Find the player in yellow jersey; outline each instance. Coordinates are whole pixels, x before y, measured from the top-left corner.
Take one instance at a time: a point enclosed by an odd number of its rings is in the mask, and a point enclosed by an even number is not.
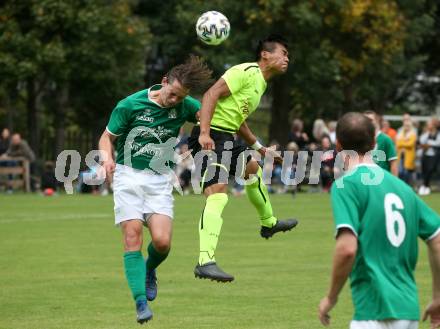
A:
[[[258,212],[260,219],[261,229],[260,233],[263,238],[270,238],[273,234],[290,230],[297,225],[297,220],[293,219],[285,220],[278,220],[273,214],[267,189],[262,180],[262,171],[256,160],[249,156],[245,156],[246,147],[236,142],[233,135],[237,133],[247,144],[264,156],[269,152],[280,162],[281,158],[270,149],[262,146],[246,124],[247,117],[257,109],[261,97],[266,89],[267,81],[275,76],[287,72],[289,61],[287,45],[284,39],[278,36],[271,36],[259,42],[256,53],[257,61],[234,66],[227,70],[221,78],[204,94],[202,102],[200,125],[193,129],[189,143],[196,161],[196,166],[200,169],[203,176],[202,187],[207,200],[201,216],[199,225],[200,247],[199,261],[194,271],[196,276],[200,278],[207,278],[218,281],[231,281],[235,278],[219,268],[215,259],[215,251],[222,224],[222,212],[227,203],[228,175],[247,178],[254,174],[253,182],[246,185],[246,194]],[[199,157],[200,151],[211,151],[208,159]]]

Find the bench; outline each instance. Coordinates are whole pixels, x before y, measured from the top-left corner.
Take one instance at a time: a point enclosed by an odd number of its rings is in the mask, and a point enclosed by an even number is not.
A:
[[[30,183],[30,165],[29,161],[25,158],[21,157],[0,157],[0,184],[13,189],[21,188],[26,192],[31,192]],[[12,179],[8,179],[10,175],[12,175]]]

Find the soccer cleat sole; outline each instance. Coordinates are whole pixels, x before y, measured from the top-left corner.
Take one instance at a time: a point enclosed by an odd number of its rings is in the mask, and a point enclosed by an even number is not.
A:
[[[153,316],[149,317],[151,318],[145,319],[137,320],[137,323],[141,324],[141,325],[148,322],[148,321],[152,320]]]
[[[265,233],[264,235],[260,235],[267,240],[277,233],[281,233],[280,232],[284,233],[290,231],[297,226],[299,222],[297,220],[295,224],[295,225],[288,229],[282,231]]]
[[[202,275],[195,274],[195,278],[204,279],[208,279],[212,281],[224,283],[231,282],[235,279],[220,279],[204,276],[200,276]]]

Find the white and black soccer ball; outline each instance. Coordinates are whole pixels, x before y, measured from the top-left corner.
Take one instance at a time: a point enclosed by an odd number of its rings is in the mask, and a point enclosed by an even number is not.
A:
[[[197,21],[196,25],[196,29],[197,35],[200,40],[206,44],[211,45],[218,45],[227,39],[229,35],[230,31],[230,24],[226,16],[219,12],[215,11],[209,11],[202,14]]]

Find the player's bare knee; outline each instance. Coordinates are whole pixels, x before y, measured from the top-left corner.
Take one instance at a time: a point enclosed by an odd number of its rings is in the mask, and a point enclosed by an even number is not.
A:
[[[250,160],[252,161],[249,161],[246,167],[245,174],[244,178],[247,179],[249,178],[249,175],[252,175],[257,173],[259,168],[258,162],[254,160]]]
[[[123,232],[124,245],[125,251],[133,251],[140,250],[142,246],[142,229],[139,230],[137,227],[126,227]]]
[[[171,237],[165,234],[162,235],[154,236],[152,242],[156,250],[160,253],[164,253],[168,252],[171,246]]]

